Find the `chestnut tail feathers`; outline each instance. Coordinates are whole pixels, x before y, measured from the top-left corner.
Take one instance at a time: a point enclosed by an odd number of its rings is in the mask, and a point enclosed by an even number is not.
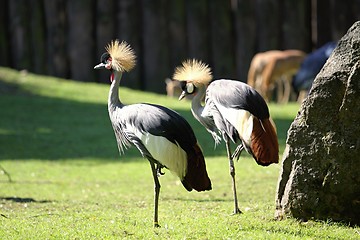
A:
[[[210,190],[212,189],[211,182],[207,174],[205,160],[201,150],[198,144],[197,143],[193,146],[194,152],[193,150],[191,154],[188,153],[187,173],[182,181],[182,183],[187,190],[190,191],[194,189],[197,191],[203,191]]]
[[[273,163],[278,163],[279,159],[279,147],[275,128],[269,119],[260,120],[254,116],[253,123],[253,127],[251,137],[251,149],[254,157],[257,163],[262,166],[267,166]]]

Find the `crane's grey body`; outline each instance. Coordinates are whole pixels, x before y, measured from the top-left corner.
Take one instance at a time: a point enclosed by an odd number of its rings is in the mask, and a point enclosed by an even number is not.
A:
[[[264,119],[269,118],[269,111],[266,103],[259,93],[248,85],[239,81],[223,79],[215,80],[210,83],[206,90],[205,101],[205,105],[200,115],[206,118],[201,120],[204,122],[209,122],[213,121],[214,125],[213,128],[216,127],[222,135],[223,139],[229,138],[232,142],[236,143],[240,140],[242,145],[248,153],[252,154],[251,149],[243,142],[246,134],[237,131],[233,124],[229,122],[229,120],[225,118],[226,114],[222,113],[223,109],[243,110],[248,112],[259,119]],[[236,151],[236,157],[239,157],[239,151]],[[201,112],[200,108],[197,112]]]
[[[144,103],[128,105],[124,105],[119,99],[118,90],[121,74],[115,72],[114,80],[111,85],[108,102],[108,111],[117,141],[120,153],[123,154],[124,150],[132,145],[136,146],[143,156],[153,163],[157,164],[157,169],[165,167],[176,173],[182,181],[186,173],[187,161],[186,156],[186,152],[193,151],[192,146],[198,143],[192,129],[186,120],[174,111],[159,105]],[[154,146],[150,138],[155,136],[164,138],[162,143],[163,147],[168,146],[165,153],[158,146]],[[189,190],[187,186],[183,185]]]
[[[212,81],[206,89],[203,87],[198,89],[198,93],[194,97],[192,103],[192,112],[194,116],[211,134],[217,145],[221,139],[218,133],[219,131],[223,139],[225,133],[235,144],[239,139],[239,135],[233,124],[232,124],[225,118],[223,116],[220,109],[224,108],[249,111],[253,115],[260,119],[269,118],[269,112],[266,104],[262,97],[255,90],[244,83],[233,80],[220,79]],[[201,106],[201,99],[205,93],[206,90],[205,101],[205,105]]]
[[[184,118],[183,118],[174,111],[159,105],[144,103],[139,103],[141,104],[124,105],[114,109],[115,111],[109,110],[109,114],[116,129],[116,135],[123,139],[128,137],[129,132],[121,132],[121,129],[126,129],[125,126],[129,125],[136,126],[140,130],[156,136],[161,136],[166,138],[175,144],[177,142],[181,146],[185,148],[190,145],[196,143],[196,138],[192,131],[188,131],[190,127]],[[187,135],[186,140],[181,138],[182,133],[183,134]],[[178,132],[179,128],[183,130],[182,132]],[[122,141],[118,142],[122,144]],[[124,144],[128,146],[128,143]]]
[[[242,82],[233,80],[219,79],[211,82],[207,88],[206,95],[206,99],[214,101],[215,104],[225,106],[228,108],[241,109],[246,110],[258,118],[261,119],[269,118],[269,111],[265,101],[257,91],[248,85]]]
[[[163,137],[175,145],[180,145],[181,149],[188,150],[197,142],[195,136],[187,122],[179,115],[175,112],[165,107],[153,104],[142,103],[140,104],[124,105],[120,104],[114,108],[113,107],[109,108],[109,113],[110,117],[117,141],[120,153],[132,144],[138,148],[144,158],[155,160],[157,164],[161,164],[162,166],[167,167],[164,162],[160,162],[152,155],[134,130],[144,133],[147,133],[156,136]],[[185,134],[186,138],[183,137]]]

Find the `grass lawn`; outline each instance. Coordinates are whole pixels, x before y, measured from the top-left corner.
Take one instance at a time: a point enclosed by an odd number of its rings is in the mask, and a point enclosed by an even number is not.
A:
[[[31,74],[20,73],[6,68],[0,68],[0,165],[11,174],[13,182],[9,182],[7,176],[0,170],[0,239],[219,239],[360,239],[360,228],[348,226],[340,223],[317,221],[300,222],[294,219],[279,221],[273,219],[275,208],[275,192],[280,166],[259,167],[245,152],[236,165],[239,202],[243,215],[231,215],[233,208],[231,185],[224,143],[215,150],[212,138],[191,115],[189,101],[181,102],[161,95],[122,88],[120,93],[124,103],[148,102],[161,104],[174,109],[184,116],[193,127],[205,154],[208,171],[214,190],[202,193],[186,191],[176,177],[166,170],[165,175],[160,178],[161,188],[159,208],[159,222],[162,227],[154,230],[152,223],[153,211],[153,183],[150,166],[134,148],[128,150],[123,156],[119,156],[107,111],[107,96],[109,86],[89,83],[82,83]],[[281,154],[284,149],[287,131],[300,105],[293,103],[286,105],[270,104],[270,112],[277,126]],[[123,81],[127,81],[125,73]]]

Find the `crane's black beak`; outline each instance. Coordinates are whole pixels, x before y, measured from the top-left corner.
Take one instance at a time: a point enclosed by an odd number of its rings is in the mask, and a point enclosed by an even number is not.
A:
[[[106,69],[106,65],[103,63],[101,63],[97,65],[93,68],[96,69],[98,70],[99,69]]]
[[[185,97],[186,97],[187,93],[184,91],[183,90],[178,100],[180,101],[181,100]]]

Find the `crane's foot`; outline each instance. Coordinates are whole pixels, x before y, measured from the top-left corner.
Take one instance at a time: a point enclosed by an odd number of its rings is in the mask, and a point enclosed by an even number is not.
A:
[[[232,160],[236,159],[238,161],[242,152],[244,148],[243,145],[238,145],[235,150],[231,156],[231,157]]]
[[[154,228],[160,228],[161,226],[156,222],[154,222]]]
[[[230,215],[234,215],[241,214],[243,213],[239,210],[241,209],[236,208],[235,210],[234,208],[234,212]]]

